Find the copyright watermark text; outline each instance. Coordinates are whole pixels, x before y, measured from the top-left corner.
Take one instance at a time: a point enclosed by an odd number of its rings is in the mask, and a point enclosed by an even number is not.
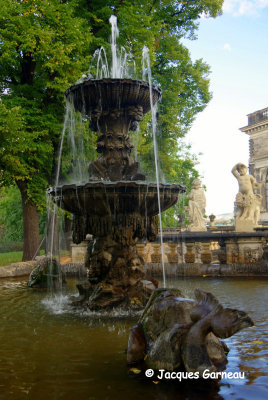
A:
[[[180,381],[188,379],[197,379],[201,378],[206,379],[245,379],[245,372],[225,372],[227,371],[219,372],[212,372],[207,369],[202,372],[204,373],[194,372],[172,372],[162,369],[155,371],[152,369],[147,369],[145,372],[145,376],[149,378],[155,377],[160,380],[165,379],[178,380]]]

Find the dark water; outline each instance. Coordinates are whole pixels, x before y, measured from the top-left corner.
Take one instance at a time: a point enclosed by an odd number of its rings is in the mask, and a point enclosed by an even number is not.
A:
[[[129,328],[135,323],[135,319],[101,317],[87,313],[76,312],[68,306],[68,296],[75,291],[74,281],[70,281],[60,301],[51,300],[47,293],[27,288],[24,280],[0,280],[0,399],[9,400],[33,399],[96,400],[137,400],[141,399],[156,400],[215,399],[265,399],[268,394],[268,336],[267,332],[268,322],[268,304],[267,280],[255,279],[215,279],[201,278],[195,279],[168,280],[168,285],[178,287],[186,294],[193,298],[193,289],[198,286],[215,294],[223,305],[244,310],[254,319],[256,326],[243,330],[226,341],[230,349],[227,371],[245,372],[245,379],[222,379],[221,384],[188,380],[181,383],[173,380],[155,383],[144,376],[136,375],[130,372],[126,364],[125,350],[127,346]]]

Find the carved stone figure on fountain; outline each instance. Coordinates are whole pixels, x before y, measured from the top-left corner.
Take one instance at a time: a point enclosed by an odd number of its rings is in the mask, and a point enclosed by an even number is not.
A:
[[[195,289],[196,301],[185,297],[179,289],[156,289],[152,295],[137,325],[131,329],[128,346],[127,359],[128,363],[145,363],[145,367],[158,370],[163,369],[170,371],[174,370],[192,372],[198,372],[200,377],[205,370],[212,372],[220,371],[224,369],[227,362],[226,352],[230,351],[218,338],[227,338],[239,331],[254,324],[252,320],[245,312],[233,309],[225,308],[219,303],[215,296],[199,289]]]
[[[78,285],[80,295],[79,302],[86,302],[90,308],[97,309],[104,304],[103,296],[106,296],[105,307],[112,307],[119,304],[128,307],[133,305],[133,298],[139,299],[139,302],[135,301],[135,309],[139,303],[141,308],[147,301],[154,285],[149,289],[147,283],[145,292],[143,282],[145,274],[143,270],[144,260],[137,255],[136,243],[139,238],[148,236],[154,238],[157,233],[157,216],[145,218],[137,213],[128,215],[119,214],[115,211],[118,205],[116,196],[113,194],[114,201],[112,204],[115,208],[113,213],[105,206],[102,217],[98,215],[92,215],[87,218],[86,226],[88,230],[93,233],[95,239],[89,243],[86,255],[85,267],[88,269],[88,275],[89,285]],[[114,298],[112,294],[113,292],[113,287],[118,289]],[[99,211],[102,203],[97,204]],[[101,287],[97,290],[97,286],[101,283]],[[129,211],[125,208],[125,214]]]
[[[89,284],[86,288],[82,285],[78,285],[80,295],[79,302],[87,302],[88,307],[92,309],[99,309],[103,307],[113,307],[117,305],[138,309],[142,308],[148,300],[152,291],[156,287],[153,283],[144,281],[145,274],[143,268],[144,260],[137,255],[135,243],[126,247],[119,244],[110,237],[106,237],[96,243],[90,244],[88,250],[86,260],[86,266],[88,269],[88,276]]]
[[[103,155],[89,165],[89,171],[90,179],[99,180],[99,179],[116,181],[117,180],[145,180],[145,175],[139,172],[139,163],[130,155],[133,146],[127,133],[130,129],[135,130],[137,127],[136,123],[142,120],[143,116],[143,106],[130,106],[125,109],[112,109],[105,111],[95,112],[93,117],[91,114],[91,128],[99,132],[97,143],[97,152]]]
[[[85,265],[88,271],[88,278],[91,283],[98,283],[105,279],[109,272],[111,263],[113,257],[112,252],[116,244],[116,243],[109,235],[101,241],[99,240],[95,240],[89,243],[86,254]]]
[[[205,196],[204,191],[201,187],[201,182],[199,179],[195,179],[192,184],[192,189],[189,195],[189,204],[185,208],[188,213],[189,221],[189,231],[205,231],[207,230],[204,219],[206,204],[206,200]]]
[[[236,212],[235,211],[236,217],[235,223],[236,231],[253,231],[254,227],[258,225],[260,210],[261,196],[255,193],[256,189],[259,189],[260,186],[253,176],[247,173],[248,169],[244,164],[238,162],[232,169],[232,173],[236,178],[238,182],[239,186],[239,191],[236,196],[235,204]]]

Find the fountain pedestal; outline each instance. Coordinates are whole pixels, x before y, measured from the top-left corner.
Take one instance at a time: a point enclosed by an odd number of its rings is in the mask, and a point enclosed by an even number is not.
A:
[[[127,209],[124,214],[115,214],[111,216],[99,217],[89,216],[90,229],[94,236],[94,241],[89,244],[86,256],[85,266],[88,270],[88,280],[91,286],[90,296],[84,299],[87,303],[88,307],[92,309],[115,306],[119,304],[128,308],[140,309],[145,305],[151,294],[151,290],[155,288],[153,284],[149,285],[144,279],[145,275],[143,267],[144,263],[143,258],[138,255],[136,244],[139,239],[145,237],[156,237],[158,229],[158,217],[144,217],[139,212],[127,214]]]

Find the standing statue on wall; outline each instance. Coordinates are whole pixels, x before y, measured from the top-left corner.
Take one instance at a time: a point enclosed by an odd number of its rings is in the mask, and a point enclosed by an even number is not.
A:
[[[260,187],[260,186],[256,180],[252,175],[248,174],[248,168],[243,163],[237,163],[232,169],[232,173],[236,178],[238,182],[239,186],[239,191],[236,196],[235,204],[236,210],[236,230],[241,231],[252,229],[252,231],[254,226],[258,225],[258,222],[260,213],[261,195],[253,193],[254,191]]]
[[[207,230],[204,219],[206,204],[206,200],[205,196],[204,191],[201,187],[201,182],[199,179],[195,179],[192,184],[192,189],[189,195],[189,205],[185,208],[188,213],[189,223],[190,223],[189,228],[190,231],[205,231]]]

